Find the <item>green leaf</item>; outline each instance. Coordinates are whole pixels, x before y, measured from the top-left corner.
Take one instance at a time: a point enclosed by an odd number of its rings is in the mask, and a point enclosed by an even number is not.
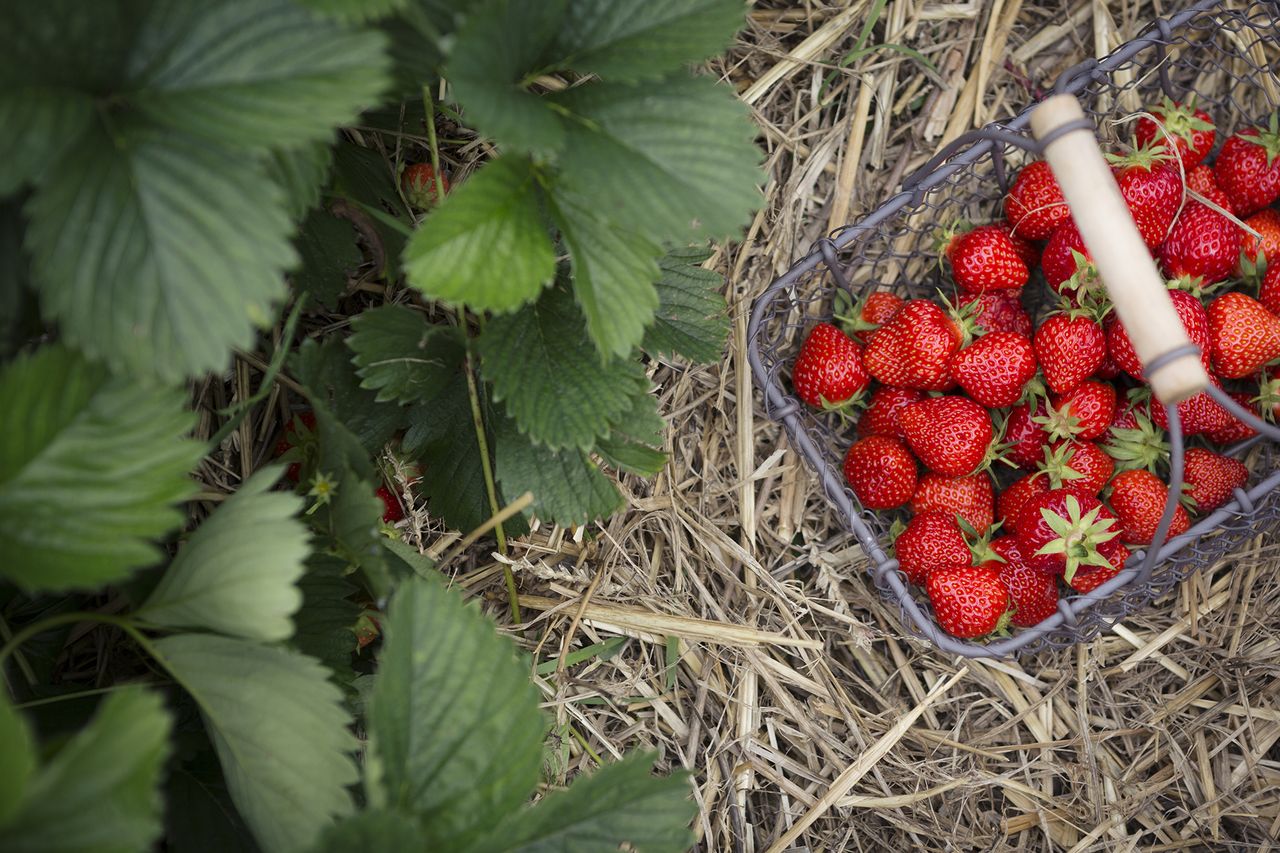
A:
[[[252,345],[255,324],[265,324],[273,315],[272,302],[284,296],[282,272],[296,260],[287,238],[292,229],[280,189],[267,178],[262,163],[177,134],[117,140],[98,127],[86,134],[28,202],[27,242],[45,315],[61,324],[66,340],[117,369],[171,381],[226,367],[231,348]]]
[[[380,853],[421,853],[425,850],[422,830],[412,818],[396,812],[380,810],[368,810],[347,818],[327,830],[316,849],[316,853],[352,853],[356,851],[376,851]]]
[[[564,127],[549,101],[525,89],[525,79],[546,65],[546,51],[564,25],[566,0],[487,0],[471,11],[456,37],[446,74],[464,111],[468,123],[499,141],[506,150],[547,154],[557,150],[564,138]]]
[[[617,227],[571,193],[555,195],[553,212],[572,260],[574,292],[587,322],[587,329],[598,350],[605,356],[627,356],[639,344],[659,302],[653,283],[659,274],[656,258],[660,251],[657,245],[640,236]]]
[[[262,469],[243,484],[187,540],[138,614],[146,622],[170,627],[205,629],[225,634],[267,641],[287,639],[294,632],[291,617],[303,601],[295,583],[302,574],[309,548],[307,527],[295,518],[303,502],[291,493],[269,491],[281,474],[280,466]]]
[[[293,368],[299,381],[304,385],[315,408],[323,407],[334,415],[328,431],[331,435],[326,449],[326,431],[321,429],[321,467],[332,472],[341,466],[338,459],[350,463],[362,477],[372,479],[372,469],[367,460],[369,456],[377,454],[405,423],[406,411],[394,403],[379,402],[374,392],[362,387],[349,351],[339,338],[330,338],[319,344],[312,339],[305,342],[294,357]],[[354,435],[365,451],[363,464],[353,449],[335,459],[324,455],[327,449],[333,449],[340,427]]]
[[[194,417],[183,409],[187,397],[183,391],[150,389],[120,378],[113,379],[64,347],[52,345],[11,362],[0,375],[0,499],[0,573],[26,590],[59,590],[94,587],[126,577],[133,569],[154,562],[161,553],[149,542],[179,525],[183,516],[174,506],[193,493],[195,485],[186,477],[204,453],[202,444],[182,438],[193,427]]]
[[[390,579],[381,542],[384,538],[380,532],[381,519],[384,510],[382,500],[375,495],[376,486],[373,482],[362,478],[349,468],[329,469],[330,476],[335,477],[338,483],[336,496],[311,516],[313,527],[325,540],[326,547],[346,562],[362,570],[376,596],[383,596],[389,591]]]
[[[470,849],[466,841],[527,800],[538,783],[545,722],[538,709],[539,693],[529,682],[529,667],[510,641],[499,636],[490,621],[441,582],[413,579],[403,586],[392,601],[385,625],[385,643],[368,717],[371,746],[382,770],[379,794],[371,794],[375,804],[415,813],[422,824],[421,846],[432,849],[453,850]]]
[[[585,853],[589,851],[626,849],[651,853],[679,853],[689,849],[695,840],[689,826],[697,812],[686,772],[664,778],[652,776],[650,770],[655,756],[640,753],[601,768],[591,775],[578,778],[568,789],[549,794],[534,807],[511,814],[472,849],[472,853]]]
[[[546,293],[537,303],[511,315],[490,319],[476,343],[486,380],[492,383],[495,401],[503,402],[523,433],[554,449],[574,447],[587,451],[628,406],[632,395],[647,382],[639,363],[618,358],[603,362],[586,335],[583,317],[567,290],[558,287]]]
[[[22,245],[25,226],[17,199],[0,200],[0,357],[6,357],[17,351],[26,337],[38,333],[41,325],[32,322],[29,259]]]
[[[234,802],[265,853],[308,849],[331,820],[351,812],[352,803],[346,788],[355,782],[358,774],[349,754],[356,748],[339,688],[329,681],[327,672],[316,660],[283,648],[266,646],[246,640],[208,635],[182,634],[154,642],[162,664],[198,703],[219,757]]]
[[[760,155],[751,140],[754,132],[743,105],[730,90],[708,79],[679,76],[644,85],[588,83],[551,96],[559,105],[575,115],[559,162],[564,186],[590,203],[598,215],[613,220],[618,226],[655,241],[687,241],[694,234],[716,237],[737,235],[760,202]]]
[[[336,310],[339,301],[347,292],[349,274],[362,263],[363,257],[356,243],[355,231],[350,223],[321,208],[311,212],[302,225],[295,244],[301,258],[301,265],[290,277],[295,289],[310,296],[315,302],[330,310]]]
[[[306,655],[316,658],[328,668],[339,683],[348,683],[355,678],[351,657],[358,647],[353,629],[362,609],[349,598],[358,590],[346,577],[347,562],[337,557],[324,554],[314,554],[307,562],[307,568],[298,585],[303,595],[303,605],[295,615],[295,632],[291,643]]]
[[[609,81],[650,79],[710,57],[726,48],[744,21],[744,5],[738,0],[649,0],[643,3],[618,3],[613,0],[571,0],[556,47],[557,55],[567,56],[566,63],[576,71],[596,74]]]
[[[430,577],[435,568],[436,562],[427,555],[419,552],[417,548],[399,539],[387,539],[383,543],[391,558],[404,566],[406,576],[411,573],[421,577]]]
[[[730,327],[726,302],[720,292],[724,283],[720,275],[699,266],[711,253],[703,248],[674,249],[659,261],[663,274],[656,287],[660,302],[654,324],[646,331],[642,347],[652,354],[677,354],[697,363],[712,363],[718,361],[723,353]]]
[[[333,175],[333,193],[350,201],[353,209],[367,214],[371,229],[381,244],[385,273],[393,279],[399,269],[406,240],[405,234],[382,219],[366,213],[370,210],[379,211],[407,229],[410,225],[409,213],[398,192],[397,184],[389,163],[377,152],[344,140],[335,147]],[[385,213],[388,205],[396,212],[394,216]]]
[[[173,767],[169,772],[164,792],[165,808],[165,838],[167,849],[187,853],[227,853],[233,851],[256,853],[257,848],[248,829],[235,809],[220,770],[210,748],[200,754],[201,764],[213,764],[211,768],[184,763]]]
[[[654,475],[663,468],[668,460],[666,454],[655,448],[662,447],[666,423],[658,412],[657,402],[646,387],[631,398],[629,409],[618,418],[608,436],[597,439],[596,450],[607,464],[644,476]]]
[[[302,4],[320,13],[340,20],[353,21],[363,21],[383,17],[399,10],[405,6],[408,0],[299,0]]]
[[[401,305],[386,305],[365,311],[351,320],[353,332],[347,339],[347,344],[355,354],[354,360],[363,388],[377,391],[377,401],[396,401],[407,404],[429,399],[439,393],[456,375],[466,350],[461,331],[457,328],[430,324],[421,313]]]
[[[330,137],[334,126],[351,122],[363,107],[376,101],[388,83],[384,40],[378,32],[350,28],[312,13],[287,0],[226,0],[216,3],[178,2],[157,2],[147,16],[130,58],[129,105],[157,125],[234,147],[267,147],[290,146]]]
[[[36,770],[37,760],[32,734],[26,722],[9,702],[7,691],[0,691],[0,754],[5,755],[5,768],[0,773],[0,829],[4,826],[12,816],[19,812],[24,795]]]
[[[464,305],[478,311],[510,311],[535,298],[555,274],[555,252],[541,219],[533,164],[526,158],[507,156],[491,161],[453,191],[425,220],[406,247],[404,262],[408,282],[431,298]]]
[[[94,103],[87,94],[60,88],[36,86],[10,88],[0,76],[0,126],[22,130],[0,135],[0,197],[10,194],[29,180],[40,179],[49,166],[57,161],[59,155],[88,128],[94,116]]]
[[[285,190],[290,218],[296,221],[319,203],[322,189],[333,161],[332,139],[325,138],[294,147],[273,149],[267,156],[267,172],[271,180]]]
[[[653,476],[664,468],[669,458],[663,451],[634,442],[616,439],[611,436],[597,440],[597,451],[605,462],[613,467],[643,476]]]
[[[71,738],[32,779],[19,813],[0,829],[0,848],[10,853],[56,853],[91,850],[97,853],[122,853],[150,849],[161,833],[160,773],[166,760],[171,719],[159,694],[139,688],[127,688],[107,696],[92,721]]]
[[[515,495],[530,491],[534,496],[533,512],[541,519],[564,525],[580,525],[592,520],[609,516],[626,504],[612,479],[602,473],[586,452],[575,448],[556,450],[532,444],[509,420],[498,428],[496,436],[496,475],[505,493]]]

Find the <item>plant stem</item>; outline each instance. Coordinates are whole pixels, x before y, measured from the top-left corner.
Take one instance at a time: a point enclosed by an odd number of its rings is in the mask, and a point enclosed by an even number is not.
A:
[[[149,640],[129,618],[90,612],[70,612],[55,615],[34,623],[17,632],[0,650],[0,668],[10,654],[14,653],[25,641],[39,634],[65,624],[73,624],[87,622],[96,622],[114,626],[122,630],[138,643],[147,654],[158,661],[162,660],[157,651]]]
[[[251,410],[269,394],[276,378],[282,369],[290,347],[290,342],[296,329],[302,308],[306,300],[306,293],[299,295],[285,322],[280,345],[272,357],[258,390],[250,397],[237,406],[229,419],[208,442],[212,453],[239,425]]]
[[[423,85],[423,99],[428,137],[428,141],[434,178],[436,185],[436,203],[438,204],[443,201],[445,192],[440,164],[438,143],[434,121],[434,102],[429,85]]]
[[[25,656],[18,652],[15,657],[16,663],[29,685],[34,686],[37,682],[35,674]],[[0,640],[3,640],[6,644],[12,641],[12,633],[6,620],[0,615]]]
[[[129,687],[136,686],[144,682],[131,682],[73,692],[34,700],[13,706],[19,710],[32,708],[64,701],[68,701],[117,691]],[[145,682],[147,684],[166,683],[168,682]]]
[[[571,734],[588,755],[596,762],[598,766],[603,766],[604,762],[598,753],[592,749],[581,733],[580,734],[574,726],[570,725],[568,727]]]
[[[490,459],[487,439],[473,367],[473,359],[470,349],[470,339],[468,339],[468,354],[466,360],[465,369],[473,423],[481,457],[482,469],[491,514],[496,517],[500,511],[492,465]],[[516,623],[522,622],[514,576],[509,566],[503,564],[503,570],[512,616]],[[499,551],[503,556],[507,554],[506,540],[502,524],[498,522],[494,529]]]

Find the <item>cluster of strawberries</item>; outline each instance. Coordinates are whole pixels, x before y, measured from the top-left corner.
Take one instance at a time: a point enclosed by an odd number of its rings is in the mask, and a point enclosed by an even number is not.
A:
[[[1114,313],[1048,164],[1035,160],[1021,169],[1004,201],[1005,219],[949,237],[942,250],[956,289],[951,300],[904,299],[887,291],[872,292],[864,301],[809,331],[791,375],[797,395],[811,405],[856,415],[858,435],[844,459],[844,474],[862,506],[873,510],[910,509],[909,521],[895,521],[895,555],[908,581],[924,587],[940,627],[958,637],[973,638],[1038,623],[1056,612],[1060,595],[1090,591],[1117,575],[1133,548],[1150,545],[1166,503],[1169,454],[1166,410],[1152,398],[1127,332]],[[1213,121],[1203,110],[1167,101],[1136,122],[1134,150],[1112,159],[1115,178],[1144,240],[1167,277],[1174,306],[1212,379],[1242,405],[1273,419],[1280,410],[1280,276],[1280,261],[1268,267],[1266,257],[1280,258],[1280,214],[1270,206],[1280,197],[1280,135],[1273,115],[1269,129],[1249,128],[1227,138],[1211,167],[1205,161],[1217,139]],[[1210,448],[1249,438],[1255,432],[1204,393],[1178,405],[1183,434],[1193,439],[1185,454],[1185,489],[1169,535],[1187,531],[1193,514],[1206,514],[1225,502],[1249,478],[1245,465]],[[1050,291],[1050,309],[1035,327],[1023,305],[1023,291],[1037,267]],[[998,461],[1012,468],[997,492],[991,467]]]

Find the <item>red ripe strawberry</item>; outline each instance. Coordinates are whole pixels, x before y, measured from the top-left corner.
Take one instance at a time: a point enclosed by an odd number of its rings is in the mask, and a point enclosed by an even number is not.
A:
[[[824,408],[838,407],[850,401],[869,385],[870,380],[862,364],[862,347],[830,323],[820,323],[812,329],[803,344],[797,357],[792,377],[797,395],[809,405]]]
[[[1055,394],[1064,394],[1073,390],[1099,369],[1106,357],[1106,342],[1102,327],[1090,317],[1074,312],[1064,312],[1052,315],[1044,321],[1035,334],[1033,341],[1038,363],[1049,387]]]
[[[900,440],[888,436],[870,435],[857,441],[849,449],[844,460],[843,471],[855,495],[865,508],[879,510],[897,508],[912,498],[917,484],[916,460]]]
[[[1063,489],[1055,489],[1027,500],[1017,513],[1014,526],[1020,549],[1027,564],[1041,571],[1063,575],[1069,583],[1077,570],[1086,565],[1107,566],[1108,562],[1099,552],[1099,546],[1117,536],[1118,530],[1115,518],[1097,498],[1077,495]]]
[[[435,172],[430,163],[419,163],[407,166],[401,176],[401,185],[406,199],[413,207],[423,210],[433,207],[436,203],[438,190]],[[448,177],[442,174],[439,182],[446,194],[450,191],[450,183]]]
[[[1044,161],[1034,161],[1025,165],[1018,173],[1004,201],[1004,210],[1007,221],[1015,233],[1029,240],[1042,240],[1048,238],[1055,228],[1071,215],[1065,199],[1048,163]]]
[[[1116,389],[1111,384],[1094,380],[1086,380],[1067,393],[1054,395],[1042,423],[1051,439],[1073,438],[1090,441],[1102,437],[1111,425],[1116,409]]]
[[[1191,398],[1178,403],[1176,407],[1179,414],[1181,428],[1184,435],[1188,437],[1216,430],[1224,427],[1232,420],[1232,416],[1206,392],[1201,392]],[[1151,406],[1151,420],[1164,431],[1170,428],[1164,406],[1154,402]],[[1210,380],[1215,386],[1222,388],[1221,384],[1211,373]]]
[[[1113,173],[1140,234],[1149,248],[1154,248],[1164,241],[1182,205],[1183,197],[1183,183],[1180,171],[1162,159],[1163,148],[1140,147],[1127,155],[1113,160]]]
[[[1135,125],[1135,141],[1140,147],[1152,144],[1163,144],[1169,151],[1169,159],[1176,164],[1180,159],[1183,170],[1188,172],[1201,163],[1211,150],[1216,140],[1216,131],[1214,123],[1210,116],[1202,110],[1195,109],[1193,104],[1182,104],[1174,102],[1166,97],[1162,105],[1147,110],[1163,124],[1163,130],[1150,118],[1143,116]]]
[[[1268,130],[1249,128],[1239,132],[1227,140],[1217,157],[1214,166],[1214,178],[1231,201],[1234,211],[1240,215],[1248,215],[1269,205],[1280,197],[1280,163],[1276,160],[1280,151],[1280,130],[1277,126],[1277,115],[1273,113]]]
[[[1108,453],[1095,443],[1084,441],[1056,442],[1049,450],[1041,467],[1047,476],[1049,488],[1060,489],[1082,496],[1096,497],[1109,481],[1115,469],[1115,462]]]
[[[914,516],[896,539],[894,545],[900,568],[912,584],[923,585],[933,569],[956,565],[971,565],[973,557],[969,544],[954,515],[943,512],[928,512]]]
[[[861,435],[884,435],[893,436],[905,440],[905,434],[902,429],[899,416],[903,408],[924,398],[924,392],[914,389],[904,389],[881,385],[873,393],[867,408],[858,421],[858,430]]]
[[[1024,387],[1036,374],[1035,353],[1030,340],[1025,336],[1012,332],[990,332],[951,356],[950,372],[957,382],[974,400],[990,408],[1002,408],[1014,404],[1022,396]]]
[[[1218,186],[1211,167],[1204,163],[1187,172],[1186,185],[1188,190],[1194,192],[1207,199],[1228,212],[1235,213],[1230,200],[1225,192]]]
[[[900,414],[900,421],[911,449],[926,467],[935,472],[955,477],[971,474],[985,462],[994,434],[990,416],[984,408],[972,400],[957,395],[925,399],[905,407]]]
[[[1209,371],[1211,355],[1211,341],[1208,316],[1202,303],[1194,294],[1178,289],[1171,289],[1169,293],[1176,311],[1191,342],[1200,348],[1202,362]],[[1122,323],[1117,319],[1107,330],[1108,352],[1119,368],[1140,381],[1144,380],[1141,362]]]
[[[1191,487],[1183,499],[1189,499],[1191,510],[1201,514],[1208,513],[1230,500],[1235,489],[1243,487],[1248,479],[1248,470],[1244,464],[1236,459],[1218,454],[1204,448],[1187,448],[1184,457],[1184,482]]]
[[[1220,425],[1213,428],[1203,430],[1203,435],[1210,440],[1218,444],[1230,444],[1254,437],[1258,433],[1251,427],[1233,416],[1227,411],[1226,418]],[[1258,414],[1257,405],[1248,394],[1241,392],[1228,392],[1232,399],[1248,411]]]
[[[962,309],[973,303],[977,303],[973,320],[974,325],[988,333],[1002,331],[1018,333],[1030,338],[1033,330],[1032,320],[1022,304],[1020,291],[1008,290],[995,290],[976,294],[961,294],[958,301]]]
[[[1023,403],[1012,408],[1005,422],[1002,439],[1006,447],[1005,454],[1007,459],[1024,469],[1034,468],[1043,457],[1043,448],[1050,440],[1040,421],[1047,415],[1047,405],[1043,399],[1037,399],[1033,402]]]
[[[926,583],[926,590],[939,625],[942,629],[956,637],[967,639],[983,636],[1001,628],[1009,608],[1009,596],[1000,574],[1000,562],[992,560],[974,566],[970,565],[939,568],[930,574]]]
[[[1242,244],[1242,230],[1223,215],[1198,202],[1189,202],[1184,207],[1167,238],[1158,251],[1161,266],[1167,276],[1199,278],[1204,284],[1212,284],[1228,278],[1236,268]]]
[[[948,477],[932,472],[926,472],[920,479],[915,494],[911,497],[910,509],[917,514],[936,511],[961,516],[978,534],[985,534],[994,522],[994,498],[992,482],[988,473],[980,472],[963,477]]]
[[[1041,267],[1047,283],[1054,292],[1067,296],[1074,301],[1084,294],[1103,294],[1101,281],[1076,225],[1072,219],[1066,219],[1051,235],[1041,256]]]
[[[1117,538],[1104,543],[1098,548],[1099,552],[1109,563],[1108,567],[1092,566],[1082,567],[1069,582],[1069,586],[1076,591],[1082,593],[1090,592],[1113,578],[1122,570],[1130,555],[1130,551]]]
[[[1113,478],[1109,503],[1118,518],[1123,542],[1138,545],[1150,545],[1163,512],[1168,492],[1167,485],[1156,475],[1142,469],[1120,472]],[[1182,507],[1178,505],[1168,536],[1172,538],[1186,531],[1190,525],[1189,517]]]
[[[962,292],[977,293],[992,290],[1021,288],[1028,282],[1029,271],[1009,234],[997,225],[985,225],[951,238],[943,252],[951,264],[953,279]]]
[[[1269,263],[1259,286],[1259,302],[1271,313],[1280,316],[1280,258],[1274,263]]]
[[[1007,222],[997,222],[992,224],[1009,236],[1018,255],[1030,271],[1038,264],[1040,255],[1040,248],[1029,239],[1020,234],[1015,232]]]
[[[1016,480],[1000,493],[997,498],[997,517],[1005,530],[1012,530],[1012,522],[1017,516],[1017,512],[1028,499],[1049,491],[1048,477],[1039,470],[1025,475]]]
[[[958,325],[938,306],[929,300],[913,299],[904,304],[898,312],[877,331],[868,344],[863,356],[863,362],[870,375],[886,385],[924,390],[947,390],[954,385],[947,366],[950,357],[962,343],[962,333]]]
[[[1000,568],[1000,576],[1009,594],[1010,600],[1014,608],[1011,621],[1014,626],[1030,627],[1053,615],[1057,610],[1059,597],[1056,580],[1053,575],[1039,571],[1026,564],[1014,536],[1004,536],[992,541],[991,549],[1006,561]]]
[[[1243,235],[1242,251],[1236,274],[1241,276],[1252,267],[1256,268],[1259,262],[1258,257],[1260,252],[1269,270],[1273,266],[1280,266],[1280,212],[1270,208],[1266,208],[1245,219],[1245,224],[1259,233],[1258,237],[1246,230]]]
[[[384,486],[378,486],[376,490],[376,494],[382,501],[384,510],[382,516],[383,521],[387,523],[394,523],[399,521],[404,518],[404,512],[397,498]]]
[[[850,316],[843,316],[838,313],[836,319],[840,321],[841,328],[853,339],[865,345],[871,338],[877,329],[891,318],[906,303],[903,298],[894,293],[886,291],[873,291],[865,296],[853,309]]]
[[[1214,299],[1207,308],[1212,344],[1212,359],[1214,367],[1220,376],[1230,378],[1241,378],[1256,372],[1266,364],[1280,357],[1280,319],[1266,310],[1260,302],[1240,292],[1228,292]]]

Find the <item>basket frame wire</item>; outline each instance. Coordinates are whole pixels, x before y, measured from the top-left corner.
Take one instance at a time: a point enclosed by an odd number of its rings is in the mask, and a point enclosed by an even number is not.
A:
[[[1269,523],[1280,516],[1280,502],[1273,499],[1280,486],[1280,469],[1265,477],[1248,489],[1236,489],[1232,500],[1196,522],[1187,532],[1167,541],[1152,554],[1139,549],[1115,577],[1091,591],[1061,599],[1057,613],[1037,625],[988,643],[960,640],[945,633],[915,598],[895,559],[888,555],[819,439],[804,422],[807,407],[784,386],[779,361],[766,355],[765,326],[780,309],[773,304],[824,267],[839,286],[852,294],[839,253],[883,230],[901,213],[922,208],[926,195],[987,158],[1002,193],[1008,190],[1003,148],[1010,145],[1033,150],[1037,147],[1026,132],[1031,106],[1006,122],[994,123],[958,137],[903,182],[903,188],[858,223],[838,229],[817,241],[811,251],[774,282],[755,300],[748,327],[748,359],[757,385],[763,392],[765,414],[782,425],[795,448],[819,476],[825,493],[871,561],[871,574],[884,595],[899,605],[906,628],[946,652],[972,658],[1007,657],[1080,642],[1167,592],[1182,577],[1151,579],[1152,567],[1190,550],[1196,562],[1224,556],[1200,541],[1228,525]],[[1175,93],[1164,57],[1176,31],[1204,15],[1225,10],[1223,0],[1202,0],[1176,14],[1153,21],[1140,35],[1103,59],[1089,59],[1060,74],[1053,92],[1079,95],[1094,83],[1109,82],[1112,74],[1146,50],[1155,50],[1160,87],[1173,98]],[[1119,607],[1100,619],[1085,620],[1086,613],[1115,596],[1123,596]],[[1241,454],[1277,431],[1269,425],[1258,435],[1229,449],[1228,454]],[[1181,470],[1181,431],[1170,437]],[[1169,411],[1171,432],[1178,427],[1176,411]],[[1171,521],[1174,492],[1172,488],[1165,522]],[[1122,595],[1136,585],[1146,587],[1137,594]]]

